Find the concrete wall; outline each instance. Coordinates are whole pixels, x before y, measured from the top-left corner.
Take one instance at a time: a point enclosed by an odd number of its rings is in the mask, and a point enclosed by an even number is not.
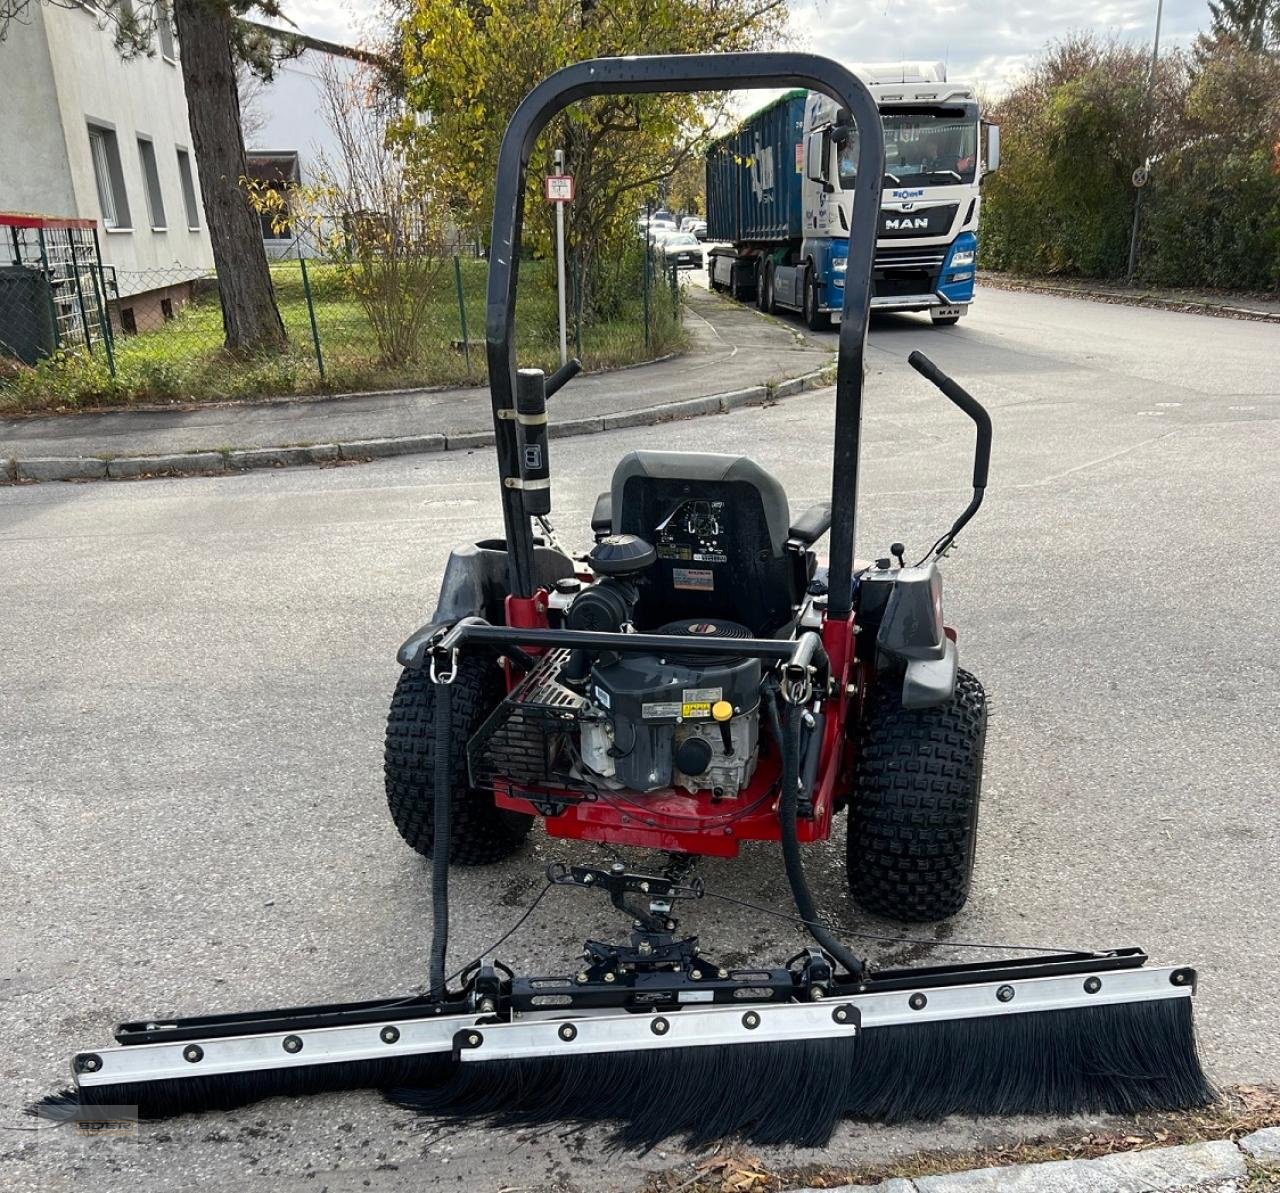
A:
[[[32,3],[22,20],[10,21],[6,37],[0,43],[0,211],[69,217],[82,214],[77,206],[57,102],[56,85],[44,20],[45,5]]]
[[[176,152],[179,147],[189,150],[198,202],[198,166],[193,157],[180,66],[159,54],[122,61],[109,30],[100,28],[96,16],[89,10],[36,4],[31,9],[44,24],[57,101],[47,109],[43,120],[52,125],[55,111],[60,119],[76,215],[102,220],[87,130],[88,120],[112,127],[116,134],[132,226],[129,230],[100,230],[103,258],[120,272],[121,291],[147,289],[212,269],[212,257],[203,210],[199,212],[199,229],[189,230]],[[165,230],[152,229],[137,138],[141,134],[153,140],[165,213]],[[7,103],[16,80],[0,75],[0,93]],[[5,163],[5,174],[14,163],[25,169],[25,155],[21,150]]]

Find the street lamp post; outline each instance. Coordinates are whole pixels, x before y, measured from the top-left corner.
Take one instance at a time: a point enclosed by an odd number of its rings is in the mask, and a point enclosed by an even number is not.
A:
[[[1158,0],[1152,53],[1145,100],[1143,139],[1143,162],[1134,175],[1135,196],[1126,283],[1132,284],[1136,275],[1140,224],[1141,200],[1144,187],[1149,179],[1149,157],[1151,126],[1153,119],[1153,95],[1157,69],[1163,5],[1163,0]]]

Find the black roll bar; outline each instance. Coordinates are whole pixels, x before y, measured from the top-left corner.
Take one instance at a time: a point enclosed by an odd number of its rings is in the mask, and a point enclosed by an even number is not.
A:
[[[792,52],[675,55],[593,59],[564,68],[544,80],[520,103],[503,136],[499,157],[489,263],[486,333],[487,354],[506,537],[510,593],[527,598],[533,594],[533,534],[519,488],[520,460],[513,413],[516,376],[514,321],[527,167],[539,132],[568,104],[590,96],[621,93],[678,93],[755,88],[802,87],[828,95],[849,112],[859,132],[857,170],[837,360],[828,617],[848,618],[851,605],[865,345],[870,308],[871,277],[884,167],[884,149],[877,107],[867,86],[846,68],[822,56]]]

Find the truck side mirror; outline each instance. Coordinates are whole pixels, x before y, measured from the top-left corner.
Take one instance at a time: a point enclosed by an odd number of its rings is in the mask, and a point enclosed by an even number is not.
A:
[[[986,134],[986,149],[983,174],[995,172],[999,168],[1000,160],[1000,126],[983,120],[982,127]]]
[[[830,129],[822,129],[810,133],[806,139],[805,160],[805,175],[808,180],[821,184],[829,190]]]

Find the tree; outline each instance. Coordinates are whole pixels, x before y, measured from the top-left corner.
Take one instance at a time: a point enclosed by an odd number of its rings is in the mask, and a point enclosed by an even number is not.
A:
[[[498,150],[503,130],[518,103],[540,80],[565,65],[591,57],[757,48],[781,31],[786,21],[785,0],[489,0],[483,5],[466,0],[406,0],[398,31],[403,84],[410,103],[425,115],[409,132],[441,167],[440,185],[456,207],[483,228],[488,225]],[[540,175],[551,171],[553,149],[565,149],[567,170],[575,175],[577,197],[566,213],[566,239],[582,289],[579,300],[589,314],[608,301],[609,286],[603,251],[607,245],[620,257],[624,236],[634,238],[634,216],[644,201],[688,162],[695,160],[724,108],[710,110],[696,96],[600,96],[577,104],[552,121],[535,150],[526,210],[532,218],[528,241],[543,252],[550,246],[554,217],[540,197]]]
[[[1217,45],[1231,44],[1256,53],[1280,48],[1280,0],[1209,0],[1210,17],[1211,23],[1209,33],[1198,36],[1196,44],[1197,56],[1202,59],[1208,56]]]
[[[278,0],[173,0],[173,11],[194,151],[197,159],[202,197],[219,284],[226,348],[235,353],[282,349],[286,336],[277,307],[259,224],[242,186],[247,170],[236,78],[236,61],[247,61],[266,74],[280,54],[292,52],[287,42],[244,20],[251,11],[280,19]],[[170,20],[168,0],[114,0],[95,10],[105,26],[113,27],[117,49],[126,57],[154,54],[158,28]],[[0,40],[5,36],[10,20],[20,19],[34,0],[0,0]],[[80,8],[73,0],[43,0],[63,7]]]

